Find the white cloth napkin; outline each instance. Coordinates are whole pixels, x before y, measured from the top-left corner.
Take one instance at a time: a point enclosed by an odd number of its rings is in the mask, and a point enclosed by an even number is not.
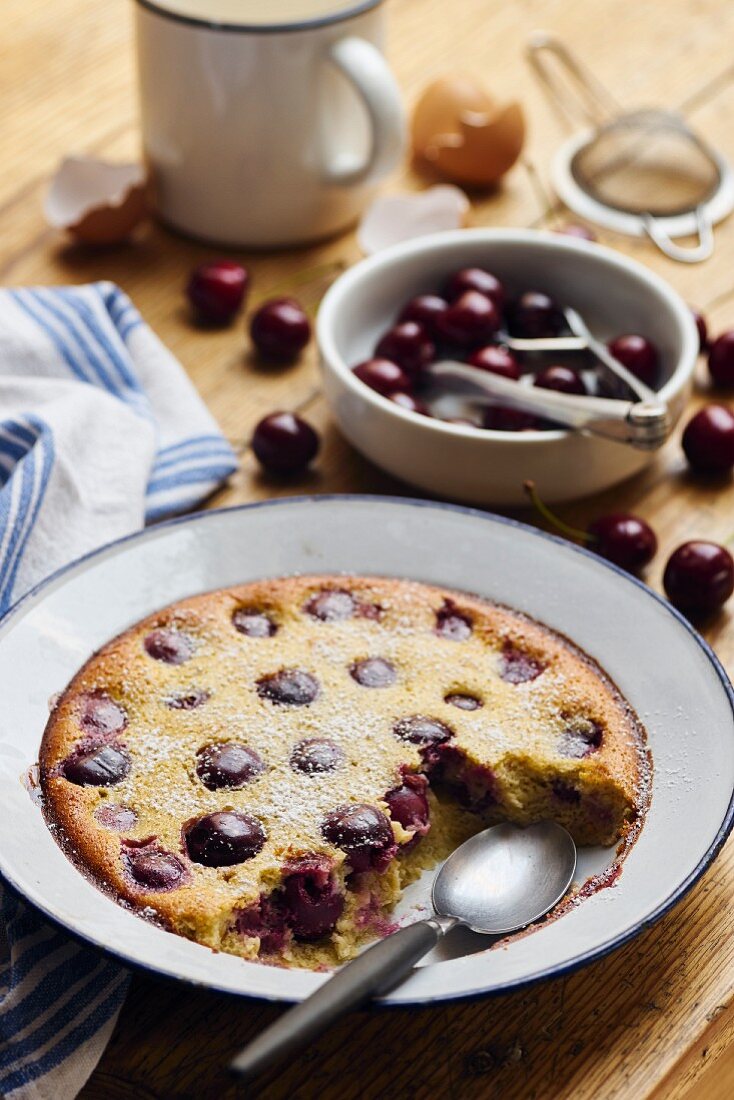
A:
[[[191,509],[211,494],[237,467],[236,457],[176,360],[144,323],[126,295],[110,282],[79,287],[0,290],[0,616],[31,587],[64,564],[149,522]],[[126,994],[127,972],[52,927],[0,883],[0,1096],[17,1100],[71,1100],[82,1087],[103,1052]]]

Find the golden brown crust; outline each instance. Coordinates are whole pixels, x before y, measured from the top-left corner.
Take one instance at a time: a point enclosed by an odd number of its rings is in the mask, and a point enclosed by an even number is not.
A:
[[[47,821],[72,858],[106,889],[132,907],[201,942],[231,950],[232,914],[281,884],[283,864],[307,852],[327,855],[344,881],[345,854],[325,841],[320,826],[328,810],[349,802],[368,802],[386,811],[385,794],[400,783],[401,772],[426,767],[418,747],[393,735],[395,721],[414,714],[428,715],[452,727],[455,753],[440,766],[445,782],[464,788],[490,783],[495,800],[484,816],[526,822],[551,813],[585,843],[613,843],[644,808],[648,786],[643,732],[632,711],[599,667],[566,639],[518,613],[474,597],[408,581],[366,577],[320,576],[268,580],[190,598],[153,614],[105,646],[87,662],[58,699],[44,734],[39,761]],[[98,735],[80,728],[85,699],[97,693],[122,706],[128,725],[106,741],[126,747],[132,765],[128,776],[110,788],[75,785],[62,774],[63,762]],[[234,867],[206,868],[187,859],[180,829],[189,818],[223,809],[239,809],[260,819],[268,838],[257,856]],[[207,790],[195,774],[196,753],[203,745],[232,740],[244,742],[262,757],[266,770],[240,790]],[[186,882],[170,892],[143,890],[126,874],[120,841],[140,843],[150,838],[186,865]],[[257,680],[284,667],[302,669],[317,678],[321,694],[310,706],[280,706],[257,694]],[[295,742],[319,736],[334,740],[346,755],[339,770],[314,776],[295,772],[288,761]],[[193,641],[193,655],[179,666],[152,659],[142,642],[157,629],[171,629]],[[336,622],[317,621],[303,609],[310,597],[327,590],[349,590],[358,609],[352,617]],[[396,668],[396,684],[380,689],[363,688],[349,672],[353,663],[369,657],[387,658]],[[232,627],[233,612],[244,606],[269,613],[279,627],[273,637],[246,637]],[[101,825],[94,813],[109,803],[134,810],[136,823],[120,832]],[[517,654],[543,670],[535,679],[509,684],[499,673]],[[471,636],[455,642],[435,632],[442,616],[471,619]],[[481,709],[467,712],[444,700],[451,693],[472,694],[483,701]],[[171,697],[208,692],[206,702],[189,710],[170,707]],[[410,839],[395,825],[397,840]]]

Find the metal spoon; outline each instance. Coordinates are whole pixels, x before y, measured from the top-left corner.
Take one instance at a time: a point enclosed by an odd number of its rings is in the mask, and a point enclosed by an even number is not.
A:
[[[343,1014],[392,989],[445,934],[459,924],[482,934],[504,935],[527,926],[550,910],[566,894],[576,869],[576,848],[571,835],[562,827],[549,821],[522,829],[510,824],[495,825],[466,841],[447,859],[433,883],[432,898],[435,916],[407,926],[368,949],[304,1001],[289,1010],[252,1041],[231,1063],[232,1071],[249,1079],[290,1055],[294,1055]]]

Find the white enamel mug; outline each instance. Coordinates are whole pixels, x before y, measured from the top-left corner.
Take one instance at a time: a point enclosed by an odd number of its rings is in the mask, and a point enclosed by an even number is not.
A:
[[[330,236],[355,221],[373,194],[376,184],[399,162],[405,143],[405,118],[398,85],[382,53],[384,22],[383,0],[348,3],[334,13],[302,22],[277,25],[238,25],[182,15],[172,0],[138,0],[136,9],[139,81],[144,152],[153,183],[157,212],[164,223],[188,235],[227,246],[277,247],[302,243]]]

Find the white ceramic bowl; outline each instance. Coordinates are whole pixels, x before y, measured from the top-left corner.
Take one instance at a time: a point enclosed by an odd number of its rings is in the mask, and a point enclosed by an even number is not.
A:
[[[438,290],[448,275],[465,266],[484,266],[499,276],[513,292],[529,289],[544,290],[562,304],[578,310],[596,335],[605,340],[626,332],[639,332],[654,341],[661,354],[662,396],[677,419],[687,401],[698,349],[698,334],[689,308],[663,280],[635,261],[604,247],[550,233],[526,230],[478,229],[437,234],[397,246],[355,265],[335,282],[322,302],[317,326],[325,393],[342,432],[359,451],[388,472],[436,496],[479,504],[512,505],[523,503],[522,481],[532,477],[547,500],[561,501],[597,492],[630,477],[652,461],[655,455],[597,437],[564,431],[505,433],[446,423],[408,412],[367,388],[349,369],[371,356],[378,337],[393,324],[400,309],[414,295]]]

